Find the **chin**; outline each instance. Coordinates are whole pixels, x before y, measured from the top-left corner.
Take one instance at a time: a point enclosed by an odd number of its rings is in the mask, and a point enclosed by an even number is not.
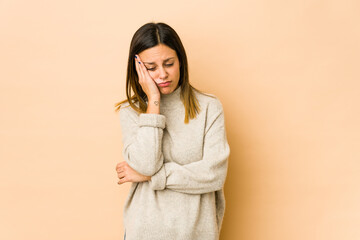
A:
[[[173,91],[169,89],[165,90],[161,90],[160,92],[162,92],[160,93],[164,95],[169,94]]]
[[[175,89],[166,88],[164,88],[160,90],[161,94],[166,94],[164,95],[172,93],[174,90]]]

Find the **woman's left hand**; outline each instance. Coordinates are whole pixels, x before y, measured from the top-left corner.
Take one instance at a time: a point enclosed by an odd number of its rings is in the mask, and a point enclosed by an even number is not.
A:
[[[121,162],[116,165],[116,170],[118,174],[118,178],[121,180],[117,183],[120,184],[127,182],[140,182],[149,181],[151,178],[151,176],[145,176],[137,172],[129,166],[127,162],[125,161]]]

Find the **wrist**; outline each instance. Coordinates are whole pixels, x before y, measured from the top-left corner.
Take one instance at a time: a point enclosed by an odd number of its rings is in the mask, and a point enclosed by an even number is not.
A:
[[[151,96],[153,97],[149,97],[148,100],[149,103],[154,103],[156,101],[160,103],[160,99],[162,98],[155,96]]]
[[[155,98],[152,98],[148,100],[148,104],[151,104],[155,106],[159,106],[160,104],[160,97],[159,99]]]
[[[159,114],[160,112],[160,98],[149,98],[148,101],[147,109],[146,113],[152,113]]]

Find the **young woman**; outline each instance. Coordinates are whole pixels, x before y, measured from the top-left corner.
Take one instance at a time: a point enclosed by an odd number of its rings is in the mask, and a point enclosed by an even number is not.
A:
[[[230,150],[226,136],[223,107],[217,96],[203,93],[190,85],[189,81],[187,57],[179,36],[171,27],[163,23],[147,23],[135,32],[130,45],[126,82],[127,99],[115,105],[119,111],[122,136],[124,161],[117,164],[116,169],[120,184],[132,182],[129,194],[124,205],[124,227],[126,240],[218,240],[225,209],[225,201],[223,188],[226,177]]]

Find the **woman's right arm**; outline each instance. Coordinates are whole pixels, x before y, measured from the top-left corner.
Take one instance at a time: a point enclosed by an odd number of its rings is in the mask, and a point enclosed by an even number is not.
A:
[[[123,144],[123,149],[122,153],[125,160],[129,165],[132,168],[139,173],[146,176],[152,176],[162,167],[164,158],[162,152],[162,145],[163,131],[165,127],[165,123],[166,119],[164,115],[152,113],[142,113],[138,115],[130,106],[121,108],[120,109],[120,120]]]
[[[157,173],[151,177],[149,182],[152,189],[155,190],[159,190],[170,189],[174,191],[190,194],[202,194],[221,190],[224,186],[226,178],[228,166],[228,158],[230,154],[230,147],[227,140],[225,125],[225,118],[222,103],[217,99],[210,103],[207,109],[207,118],[205,123],[205,127],[203,149],[203,155],[201,159],[197,159],[190,163],[186,164],[180,164],[173,161],[166,161]]]

